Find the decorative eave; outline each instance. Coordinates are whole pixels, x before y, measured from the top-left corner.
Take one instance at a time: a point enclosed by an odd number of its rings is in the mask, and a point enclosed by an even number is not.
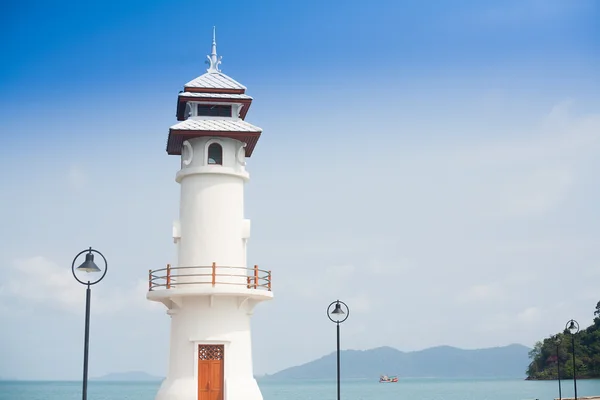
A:
[[[195,102],[218,103],[234,103],[243,104],[240,114],[240,119],[244,120],[252,102],[252,97],[244,94],[207,93],[185,92],[181,92],[178,97],[177,106],[177,111],[176,116],[178,121],[185,121],[185,112],[186,104],[191,101]]]
[[[181,97],[187,97],[196,99],[199,98],[211,98],[213,99],[218,98],[232,100],[254,100],[251,96],[244,94],[236,94],[214,93],[188,92],[180,92],[179,95]]]
[[[167,144],[167,153],[170,155],[181,155],[183,141],[198,137],[222,137],[234,139],[246,143],[245,152],[246,157],[250,157],[262,132],[262,129],[246,122],[241,120],[199,120],[189,119],[174,125],[170,129]]]
[[[184,86],[184,92],[206,93],[210,93],[231,94],[244,94],[246,89],[219,88],[199,87],[188,86]]]

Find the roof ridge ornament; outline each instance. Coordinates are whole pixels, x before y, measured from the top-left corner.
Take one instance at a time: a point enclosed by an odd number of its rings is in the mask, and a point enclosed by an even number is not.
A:
[[[213,38],[212,43],[211,54],[207,55],[209,67],[207,70],[208,73],[218,73],[222,71],[219,68],[219,64],[221,64],[222,56],[217,57],[216,46],[216,27],[213,26]]]

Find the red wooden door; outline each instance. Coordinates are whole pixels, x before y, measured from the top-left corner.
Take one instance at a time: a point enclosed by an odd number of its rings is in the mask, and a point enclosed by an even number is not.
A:
[[[199,345],[198,352],[198,400],[223,400],[224,366],[224,345]]]

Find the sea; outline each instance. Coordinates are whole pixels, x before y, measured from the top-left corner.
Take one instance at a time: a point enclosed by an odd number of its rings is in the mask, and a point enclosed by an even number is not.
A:
[[[558,381],[535,381],[496,379],[402,379],[397,383],[379,383],[377,379],[371,380],[341,380],[341,400],[534,400],[550,400],[558,398]],[[81,400],[81,382],[25,381],[0,381],[0,400]],[[288,381],[258,380],[264,400],[336,400],[336,382],[329,380],[298,380]],[[88,400],[153,400],[160,384],[159,382],[108,382],[90,381],[88,388]],[[577,380],[578,397],[600,395],[600,380]],[[574,396],[573,380],[561,381],[563,398]]]

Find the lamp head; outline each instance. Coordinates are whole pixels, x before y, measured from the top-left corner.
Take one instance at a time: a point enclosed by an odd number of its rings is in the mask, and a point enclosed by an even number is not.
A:
[[[101,271],[99,267],[95,264],[94,260],[94,256],[90,249],[90,251],[86,254],[86,256],[85,260],[79,267],[75,268],[79,271],[82,271],[88,273],[100,272]]]
[[[336,317],[341,318],[345,313],[341,307],[341,305],[338,301],[338,303],[336,303],[334,310],[330,313]]]
[[[558,335],[557,334],[554,338],[554,342],[557,346],[561,344],[562,340],[562,338]]]
[[[330,320],[338,325],[343,322],[348,318],[349,314],[349,309],[345,303],[339,300],[337,300],[329,304],[327,308],[327,315]]]
[[[568,324],[567,325],[567,329],[570,333],[574,335],[574,334],[578,333],[579,329],[579,327],[578,323],[574,320],[570,320]]]

